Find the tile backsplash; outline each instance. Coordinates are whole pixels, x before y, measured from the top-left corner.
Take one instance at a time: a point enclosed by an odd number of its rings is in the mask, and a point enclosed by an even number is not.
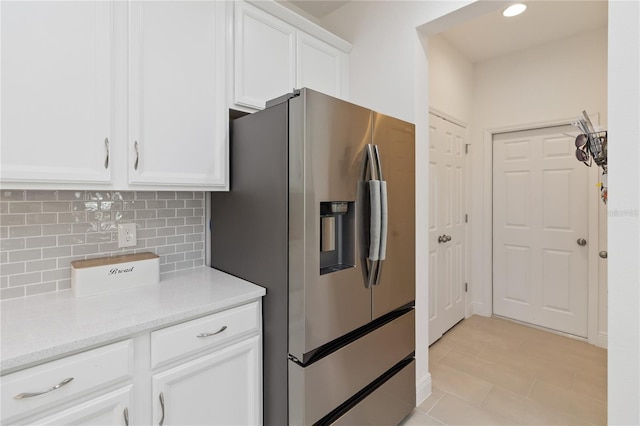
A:
[[[0,194],[0,299],[16,298],[71,289],[71,261],[149,251],[160,255],[160,274],[204,265],[204,215],[204,192],[63,191],[11,190],[1,189]],[[136,247],[118,248],[117,223],[135,223],[137,230],[137,243]]]

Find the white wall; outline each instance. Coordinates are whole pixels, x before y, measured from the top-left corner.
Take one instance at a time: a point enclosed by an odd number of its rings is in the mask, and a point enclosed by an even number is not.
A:
[[[472,253],[482,253],[482,256],[472,256],[471,281],[473,312],[485,315],[492,315],[491,266],[491,237],[492,233],[491,214],[491,129],[507,129],[539,124],[555,123],[578,117],[584,109],[594,116],[599,115],[599,125],[607,126],[607,29],[602,29],[594,31],[476,64],[474,75],[473,117],[471,123],[472,161],[472,182],[477,182],[472,189]],[[599,192],[595,186],[599,180],[599,170],[595,167],[590,170],[589,204],[593,211],[589,218],[592,232],[589,249],[591,285],[589,291],[590,309],[598,318],[590,317],[590,342],[606,347],[607,320],[606,311],[598,302],[601,295],[606,299],[606,280],[598,281],[599,249],[606,249],[606,243],[597,244],[598,210],[602,214],[606,214],[599,200]]]
[[[608,122],[609,138],[609,243],[609,311],[608,402],[608,423],[614,425],[640,425],[640,206],[640,28],[640,2],[609,0],[609,98],[608,102],[609,118]]]
[[[421,25],[473,2],[471,1],[365,1],[352,2],[323,19],[321,23],[326,28],[352,43],[353,47],[350,56],[350,97],[352,101],[410,122],[415,122],[415,74],[416,60],[424,60],[424,56],[416,58],[414,54],[416,48],[423,49],[418,46],[416,28]]]
[[[436,35],[428,38],[427,51],[429,67],[429,107],[442,113],[467,125],[471,123],[472,111],[472,103],[474,71],[474,67],[472,63],[442,37],[442,36]]]
[[[609,25],[608,130],[618,145],[611,145],[609,155],[611,168],[609,183],[611,196],[609,208],[632,212],[628,215],[609,218],[609,397],[609,423],[614,424],[640,424],[640,295],[638,259],[640,255],[640,227],[637,213],[640,202],[638,166],[640,160],[639,143],[640,90],[638,86],[640,41],[638,26],[640,15],[639,2],[609,0]],[[484,6],[500,7],[499,2],[470,2],[436,1],[414,2],[400,6],[403,15],[387,14],[397,2],[375,2],[355,1],[321,21],[327,28],[354,44],[350,62],[350,92],[352,100],[416,123],[418,144],[425,144],[426,112],[428,108],[428,66],[422,54],[423,48],[413,29],[425,23],[428,27],[420,30],[436,32],[470,17],[478,16]],[[427,342],[428,321],[424,320],[428,304],[419,296],[417,301],[418,319],[417,342]],[[427,354],[416,352],[418,381],[428,377]],[[425,294],[427,272],[424,267],[418,269],[418,294]],[[428,199],[425,182],[418,181],[417,209],[424,205],[424,198]],[[418,263],[426,257],[426,238],[421,234],[417,244]],[[428,164],[428,153],[420,152],[417,165]],[[423,227],[426,223],[426,208],[418,211]],[[407,57],[397,54],[396,50],[407,53],[408,46],[413,46]],[[384,86],[388,84],[393,88],[391,92]]]

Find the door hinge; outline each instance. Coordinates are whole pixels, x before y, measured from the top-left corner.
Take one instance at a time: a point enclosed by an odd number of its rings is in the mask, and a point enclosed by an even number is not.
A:
[[[465,283],[465,292],[468,292],[468,283]]]
[[[468,223],[468,214],[465,214],[465,223]]]
[[[470,144],[465,144],[465,154],[468,154],[469,150],[469,148]]]

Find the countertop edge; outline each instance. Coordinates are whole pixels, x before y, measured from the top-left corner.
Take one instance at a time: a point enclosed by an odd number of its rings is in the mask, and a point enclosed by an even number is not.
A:
[[[224,274],[228,279],[242,281],[243,287],[236,295],[226,296],[219,300],[207,302],[188,308],[176,310],[165,315],[160,315],[140,321],[117,327],[104,333],[84,336],[78,339],[71,339],[49,346],[44,345],[36,350],[31,351],[27,350],[14,356],[7,358],[2,357],[0,361],[0,375],[3,376],[27,368],[100,346],[129,338],[144,333],[206,315],[258,300],[266,294],[266,290],[262,287],[223,273],[216,270],[215,274]],[[190,278],[199,274],[197,268],[194,273],[185,275]],[[195,285],[216,285],[215,281],[207,284],[202,282]]]

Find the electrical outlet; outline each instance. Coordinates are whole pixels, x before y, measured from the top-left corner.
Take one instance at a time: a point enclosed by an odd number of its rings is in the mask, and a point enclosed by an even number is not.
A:
[[[119,248],[135,246],[137,245],[136,230],[136,223],[127,223],[125,224],[118,224],[118,244]]]

